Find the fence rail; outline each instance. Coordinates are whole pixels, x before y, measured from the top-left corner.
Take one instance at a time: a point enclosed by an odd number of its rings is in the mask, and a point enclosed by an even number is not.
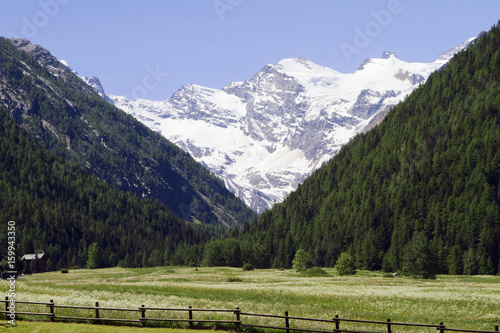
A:
[[[101,307],[97,301],[94,306],[81,306],[55,305],[52,299],[47,303],[41,302],[15,301],[16,304],[41,305],[47,307],[49,312],[15,312],[16,315],[37,316],[44,316],[52,322],[56,319],[66,320],[87,321],[91,321],[103,323],[108,322],[139,323],[144,327],[149,322],[186,322],[191,329],[195,328],[194,323],[216,323],[232,324],[237,332],[241,332],[242,327],[248,327],[278,330],[283,330],[287,333],[296,331],[303,332],[307,332],[330,333],[334,332],[357,333],[379,333],[383,331],[374,331],[343,329],[340,328],[341,323],[357,323],[374,325],[376,329],[385,329],[384,332],[392,333],[393,326],[419,327],[432,328],[441,333],[448,332],[466,332],[489,333],[499,332],[499,325],[494,326],[494,330],[478,330],[451,328],[447,328],[443,322],[436,324],[425,324],[393,322],[389,319],[386,321],[378,321],[354,319],[341,318],[337,315],[331,319],[306,318],[302,317],[290,316],[287,310],[284,315],[260,314],[242,312],[239,308],[231,309],[199,309],[190,307],[186,308],[169,308],[147,307],[142,304],[139,308],[133,309]],[[250,317],[256,317],[282,320],[284,326],[268,325],[260,325],[248,323],[244,323],[242,319],[243,316]],[[208,319],[194,318],[193,314],[197,312],[218,313],[234,314],[235,320],[219,319]],[[93,316],[80,317],[74,316],[65,316],[56,314],[56,309],[68,309],[91,310]],[[171,318],[164,318],[146,317],[146,312],[153,313],[156,311],[183,312],[187,312],[187,317]],[[293,321],[300,321],[322,323],[332,325],[321,329],[292,327],[289,322]],[[115,318],[103,317],[101,311],[117,311],[124,312],[139,313],[138,318]],[[6,296],[4,300],[0,300],[0,303],[5,303],[5,310],[0,312],[6,315],[12,314],[8,307],[11,301]]]

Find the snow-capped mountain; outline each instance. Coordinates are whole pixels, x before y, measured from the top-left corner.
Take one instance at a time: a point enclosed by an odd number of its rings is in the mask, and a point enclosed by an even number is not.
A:
[[[274,65],[265,65],[250,81],[234,82],[221,89],[208,88],[192,84],[182,87],[167,101],[131,100],[118,96],[106,95],[116,106],[129,113],[185,150],[225,181],[227,187],[247,203],[251,208],[260,213],[273,204],[282,200],[292,191],[314,170],[337,153],[340,147],[358,133],[377,124],[390,109],[429,77],[431,73],[446,64],[454,54],[467,47],[475,38],[471,39],[441,55],[433,63],[410,63],[400,60],[393,52],[384,52],[381,58],[369,58],[353,73],[343,74],[301,58],[284,59]],[[94,79],[92,86],[99,90]]]

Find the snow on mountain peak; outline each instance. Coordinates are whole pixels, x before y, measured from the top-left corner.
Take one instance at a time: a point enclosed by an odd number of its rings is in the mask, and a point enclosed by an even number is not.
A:
[[[397,55],[393,52],[389,51],[385,51],[385,53],[384,51],[381,58],[384,59],[388,59],[392,57],[398,58],[397,57]]]
[[[439,56],[436,61],[447,62],[457,53],[465,49],[474,42],[474,41],[477,37],[472,37],[465,41],[461,44],[439,55]],[[481,32],[478,37],[481,36]]]
[[[285,74],[294,77],[309,76],[316,76],[320,75],[323,76],[326,74],[339,75],[340,73],[332,69],[322,66],[318,65],[311,61],[301,57],[299,58],[287,58],[280,61],[274,66],[275,69]]]
[[[106,94],[102,85],[98,77],[94,76],[88,76],[86,77],[80,76],[81,79],[95,90],[100,96],[106,100],[111,103],[113,103],[112,99]],[[74,72],[74,73],[78,75],[78,73]]]
[[[313,171],[336,154],[340,148],[356,134],[379,123],[390,109],[412,91],[434,71],[441,67],[452,55],[470,44],[470,40],[444,54],[442,59],[432,63],[409,63],[399,60],[394,52],[384,52],[381,58],[368,58],[355,73],[343,74],[332,69],[318,65],[304,58],[286,58],[273,65],[266,65],[248,81],[234,82],[219,90],[195,85],[188,85],[181,88],[168,100],[163,102],[128,100],[122,97],[112,97],[116,106],[133,115],[152,129],[159,132],[186,151],[225,181],[227,187],[248,204],[251,208],[260,213],[283,199],[292,191]]]
[[[330,68],[318,65],[311,61],[304,58],[287,58],[278,62],[273,68],[280,73],[292,78],[307,90],[310,90],[319,87],[331,86],[342,74]]]
[[[317,66],[317,65],[303,57],[299,57],[297,58],[287,58],[283,59],[277,63],[276,67],[280,69],[285,69],[283,68],[291,67],[296,68],[296,66],[310,70],[311,70],[313,66]]]
[[[59,60],[59,62],[65,66],[72,71],[72,70],[69,64],[66,60]]]
[[[363,63],[359,66],[357,70],[360,71],[365,69],[369,64],[374,63],[380,63],[380,60],[399,60],[396,54],[396,53],[390,51],[386,51],[382,54],[381,58],[369,58],[365,59]],[[386,62],[383,63],[386,64]]]

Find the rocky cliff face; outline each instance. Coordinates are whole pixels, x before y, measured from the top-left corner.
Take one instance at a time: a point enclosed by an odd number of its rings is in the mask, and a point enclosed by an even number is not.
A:
[[[224,179],[227,186],[257,212],[261,212],[280,201],[314,170],[337,153],[341,146],[358,133],[379,123],[387,112],[421,83],[434,71],[440,68],[456,53],[471,44],[472,39],[443,54],[434,63],[409,63],[399,60],[393,52],[384,52],[381,58],[367,59],[355,73],[343,74],[331,69],[320,66],[302,58],[285,59],[274,65],[265,65],[250,81],[234,82],[219,90],[193,85],[184,86],[169,99],[161,102],[142,100],[128,100],[123,97],[108,95],[115,105],[134,116],[181,147],[212,171]]]
[[[19,126],[25,129],[49,150],[94,174],[101,179],[125,191],[133,192],[139,196],[158,199],[180,218],[212,225],[239,226],[254,219],[256,214],[224,187],[223,183],[184,151],[122,111],[101,99],[106,96],[97,78],[86,78],[87,84],[79,78],[71,68],[51,55],[49,51],[24,39],[0,39],[0,112],[5,112],[13,117]]]

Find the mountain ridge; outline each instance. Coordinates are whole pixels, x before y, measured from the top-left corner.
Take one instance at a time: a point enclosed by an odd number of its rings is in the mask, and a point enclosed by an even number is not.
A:
[[[396,272],[419,278],[434,278],[436,274],[467,275],[495,275],[500,270],[500,25],[497,25],[440,69],[432,73],[428,79],[392,110],[378,126],[367,132],[358,134],[324,165],[319,168],[282,202],[261,214],[258,220],[222,241],[235,248],[241,247],[241,255],[234,261],[241,265],[247,262],[259,268],[291,268],[294,257],[300,249],[308,252],[317,266],[334,266],[343,253],[350,253],[359,269]],[[204,260],[219,265],[225,265],[208,251]],[[205,248],[212,249],[214,244],[208,243]]]
[[[0,78],[0,103],[6,112],[12,116],[22,128],[26,129],[48,148],[59,156],[72,161],[113,185],[125,191],[131,191],[141,197],[146,196],[159,199],[179,217],[188,220],[217,225],[239,225],[254,218],[255,214],[225,188],[222,182],[182,150],[135,119],[104,100],[66,65],[51,55],[49,51],[24,39],[12,39],[2,43],[0,55],[4,63]]]
[[[376,125],[390,109],[420,84],[434,71],[445,65],[452,55],[468,46],[475,38],[471,38],[460,45],[442,54],[432,63],[407,63],[398,59],[394,52],[384,52],[381,58],[367,58],[355,73],[344,74],[329,68],[318,65],[304,58],[286,58],[273,65],[267,64],[249,80],[231,83],[220,89],[209,88],[191,84],[182,87],[166,101],[131,100],[108,94],[109,99],[118,107],[132,115],[152,129],[167,137],[224,180],[226,185],[230,189],[259,214],[276,202],[280,202],[292,191],[313,171],[336,154],[340,147],[356,134]]]
[[[87,265],[91,246],[97,247],[99,255],[97,268],[115,266],[132,267],[195,263],[201,261],[192,253],[185,252],[182,247],[187,244],[197,246],[216,234],[216,229],[187,222],[177,217],[158,200],[142,199],[132,193],[121,191],[99,179],[74,163],[66,161],[45,148],[29,133],[18,126],[14,119],[7,114],[0,104],[0,147],[2,154],[0,161],[0,183],[3,189],[0,195],[0,218],[4,221],[14,221],[17,241],[16,253],[33,253],[43,249],[47,258],[47,270],[53,271],[71,267],[92,268]],[[17,271],[24,274],[37,272],[35,266],[23,265],[21,261],[17,261]],[[2,258],[7,257],[7,237],[2,237],[0,241]],[[8,227],[7,223],[1,223],[0,234],[6,236]]]

